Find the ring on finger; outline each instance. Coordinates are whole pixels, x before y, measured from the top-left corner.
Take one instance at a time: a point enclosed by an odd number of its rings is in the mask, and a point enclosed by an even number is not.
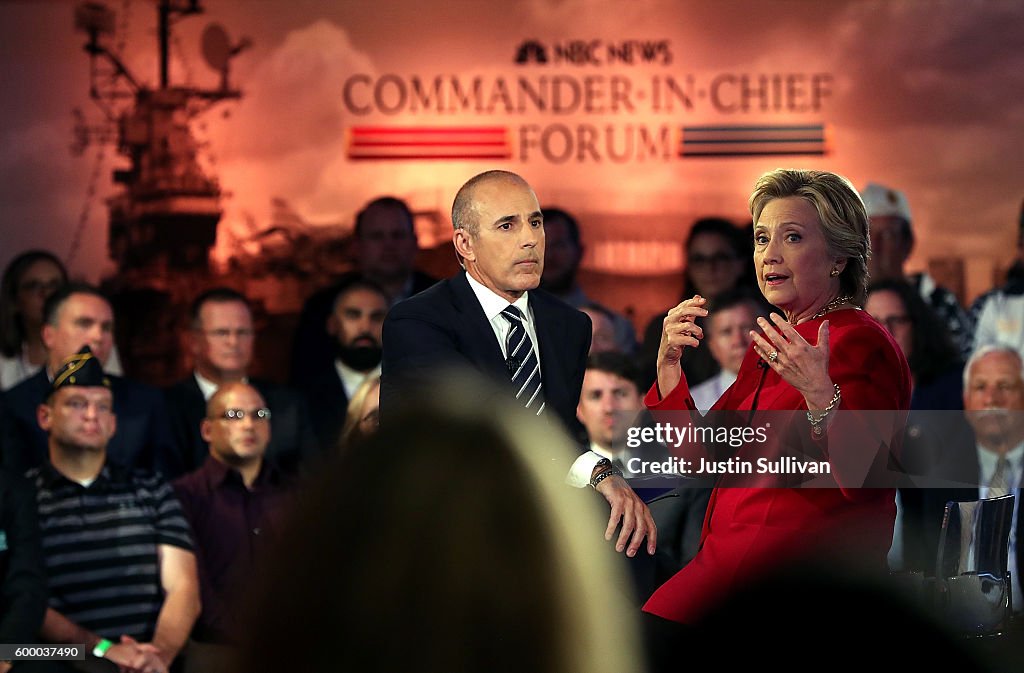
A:
[[[774,364],[777,361],[779,353],[777,350],[772,350],[768,355],[767,359],[769,362]]]

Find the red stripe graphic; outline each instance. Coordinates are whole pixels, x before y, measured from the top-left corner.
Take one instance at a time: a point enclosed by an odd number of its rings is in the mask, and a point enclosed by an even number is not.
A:
[[[511,142],[507,128],[489,126],[479,127],[351,127],[348,132],[347,157],[354,160],[383,159],[389,160],[458,159],[511,159]]]

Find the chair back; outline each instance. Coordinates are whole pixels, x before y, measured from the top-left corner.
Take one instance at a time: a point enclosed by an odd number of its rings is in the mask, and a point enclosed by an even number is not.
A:
[[[986,573],[1001,577],[1006,574],[1009,542],[1014,502],[1014,495],[1010,494],[996,498],[963,502],[948,502],[945,508],[940,535],[936,563],[936,578],[948,578],[967,573]]]
[[[1012,595],[1007,563],[1014,499],[1012,494],[996,498],[964,502],[948,502],[945,508],[936,561],[936,608],[941,619],[959,633],[971,636],[997,634],[1005,630],[1012,608]]]

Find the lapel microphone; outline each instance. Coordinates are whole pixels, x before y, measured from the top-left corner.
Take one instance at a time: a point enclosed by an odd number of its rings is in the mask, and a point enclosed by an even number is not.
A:
[[[521,364],[519,358],[513,356],[509,356],[506,360],[506,365],[508,369],[510,376],[514,376],[515,373],[519,368]]]

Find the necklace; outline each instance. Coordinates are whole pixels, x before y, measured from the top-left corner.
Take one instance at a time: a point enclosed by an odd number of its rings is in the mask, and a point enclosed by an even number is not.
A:
[[[839,295],[824,305],[821,309],[811,316],[808,320],[814,320],[821,317],[834,310],[840,306],[847,303],[851,303],[853,299],[851,295]],[[859,311],[861,307],[853,307]]]

